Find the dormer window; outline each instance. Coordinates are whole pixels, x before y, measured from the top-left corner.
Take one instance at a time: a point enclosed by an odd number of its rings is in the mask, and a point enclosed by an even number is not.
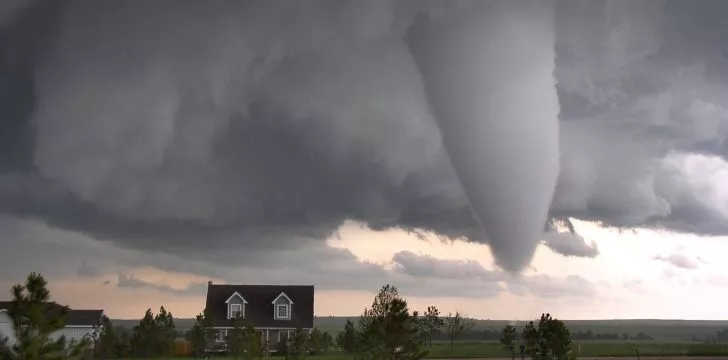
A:
[[[227,318],[230,319],[236,318],[238,315],[245,318],[245,306],[248,302],[236,291],[226,300],[227,308]]]
[[[230,304],[230,318],[235,318],[239,315],[242,315],[243,313],[243,304]]]
[[[281,304],[283,305],[276,305],[277,307],[277,318],[280,319],[286,319],[290,318],[289,313],[289,305]]]
[[[273,317],[277,320],[290,320],[291,318],[292,306],[294,303],[286,294],[282,292],[272,301],[274,312]]]

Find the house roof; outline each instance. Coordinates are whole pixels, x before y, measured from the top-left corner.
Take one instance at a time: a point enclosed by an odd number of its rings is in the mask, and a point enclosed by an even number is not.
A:
[[[227,307],[226,300],[230,298],[236,291],[248,302],[245,306],[245,319],[256,327],[313,328],[314,308],[314,286],[288,285],[225,285],[209,284],[207,293],[206,308],[212,319],[213,326],[220,327],[231,326],[232,321],[227,318]],[[278,297],[281,293],[285,293],[294,303],[291,309],[291,320],[280,320],[274,319],[274,311],[272,301]]]
[[[103,310],[79,310],[69,309],[66,319],[66,326],[96,326],[100,324],[103,313]],[[48,304],[48,311],[56,311],[61,309],[61,305],[52,302]],[[0,310],[9,310],[11,302],[9,301],[0,301]]]

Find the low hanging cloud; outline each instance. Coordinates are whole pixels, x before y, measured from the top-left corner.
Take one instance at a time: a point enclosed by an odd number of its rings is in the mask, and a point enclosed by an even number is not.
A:
[[[581,236],[577,234],[569,232],[560,232],[552,231],[543,234],[544,244],[552,250],[557,253],[567,256],[584,257],[593,258],[599,255],[599,250],[595,241],[588,242]]]
[[[133,261],[144,262],[164,252],[172,269],[175,261],[194,263],[201,269],[218,261],[233,263],[235,258],[288,260],[303,247],[335,260],[343,255],[310,244],[323,242],[348,220],[379,230],[397,228],[491,244],[501,269],[522,269],[530,260],[547,214],[554,219],[571,217],[619,227],[654,227],[712,235],[728,234],[728,213],[721,199],[727,199],[728,78],[724,33],[728,25],[719,15],[728,11],[725,1],[636,0],[627,2],[554,0],[552,12],[544,2],[491,2],[495,8],[472,1],[391,1],[323,0],[315,4],[284,1],[204,3],[188,0],[152,3],[87,0],[8,2],[0,12],[0,92],[0,212],[14,218],[30,218],[132,251],[140,250],[152,254]],[[419,30],[437,37],[468,13],[477,35],[477,16],[504,15],[499,23],[508,34],[520,34],[509,19],[533,16],[543,31],[508,45],[495,37],[484,39],[482,53],[468,46],[453,49],[442,61],[455,62],[469,59],[523,60],[510,66],[553,74],[531,87],[523,72],[481,71],[485,81],[453,82],[449,76],[469,79],[468,65],[459,73],[442,74],[427,59],[437,48],[419,48],[411,42]],[[546,235],[546,245],[566,255],[594,257],[598,249],[584,240]],[[524,127],[509,128],[511,116],[548,108],[543,120],[524,118]],[[527,94],[508,87],[517,83],[535,92]],[[442,95],[450,86],[459,99]],[[488,116],[472,116],[480,106]],[[469,113],[452,110],[457,102]],[[543,19],[555,17],[553,29]]]
[[[665,262],[675,267],[685,269],[694,269],[698,268],[699,264],[698,258],[692,258],[687,256],[683,254],[674,253],[666,256],[659,255],[654,257],[654,259],[660,261]]]
[[[178,295],[204,295],[207,290],[207,283],[194,283],[182,288],[174,288],[168,285],[145,281],[138,278],[132,275],[124,274],[119,274],[118,277],[117,286],[121,288],[144,289],[150,289]]]

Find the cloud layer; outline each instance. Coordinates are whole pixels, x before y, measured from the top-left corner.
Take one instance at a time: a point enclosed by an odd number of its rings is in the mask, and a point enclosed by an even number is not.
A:
[[[127,2],[88,0],[30,1],[0,8],[0,79],[0,212],[16,217],[31,217],[129,249],[144,249],[199,262],[236,262],[240,256],[254,263],[261,253],[285,260],[298,249],[330,237],[348,219],[377,230],[395,227],[482,242],[489,241],[471,212],[473,192],[464,190],[443,144],[420,71],[404,39],[417,16],[425,12],[438,19],[474,2],[379,1],[322,1],[312,5],[294,1],[278,1],[198,4],[194,1]],[[726,139],[728,132],[726,39],[720,35],[728,26],[717,14],[726,13],[728,4],[719,0],[692,2],[674,0],[596,1],[559,0],[555,2],[555,76],[560,106],[560,171],[549,213],[555,217],[574,217],[616,226],[659,226],[674,230],[711,234],[728,234]],[[549,246],[569,255],[594,256],[596,250],[577,237],[545,240]],[[520,266],[529,247],[501,252],[498,263]],[[515,161],[519,152],[482,154],[501,162]],[[336,262],[336,251],[319,250]]]

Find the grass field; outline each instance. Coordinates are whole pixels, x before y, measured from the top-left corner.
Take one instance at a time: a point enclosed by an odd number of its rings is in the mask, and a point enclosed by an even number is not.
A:
[[[690,356],[690,359],[696,359],[700,354],[707,359],[728,359],[728,344],[710,345],[692,343],[663,343],[653,342],[645,343],[597,341],[589,341],[587,342],[575,342],[572,347],[574,353],[579,359],[590,358],[606,358],[611,357],[636,358],[636,350],[639,349],[640,358],[658,357],[662,360],[684,358],[689,356],[692,350],[694,356]],[[454,343],[453,349],[450,348],[450,344],[446,342],[434,342],[427,357],[437,359],[512,359],[509,351],[505,350],[496,342],[459,341]],[[318,359],[323,360],[351,360],[350,356],[336,352],[332,352],[326,355],[308,357],[312,360]],[[516,359],[520,359],[520,354],[516,354]],[[273,355],[272,359],[281,358]],[[697,353],[700,349],[703,353]]]
[[[691,341],[695,337],[701,339],[714,335],[721,330],[728,329],[728,321],[680,320],[641,320],[564,320],[565,323],[572,333],[591,331],[595,333],[612,333],[621,334],[626,333],[631,336],[642,332],[652,337],[658,342],[662,343]],[[323,317],[319,316],[314,319],[315,326],[321,330],[326,331],[335,336],[338,332],[342,330],[348,317]],[[514,322],[499,320],[474,320],[475,325],[474,330],[492,330],[499,331],[505,326]],[[194,323],[194,319],[177,318],[175,322],[178,330],[188,330]],[[111,320],[116,325],[122,326],[129,329],[138,324],[139,319],[129,320]],[[356,321],[358,317],[352,315],[351,319]],[[515,326],[519,326],[525,322],[517,322]]]

